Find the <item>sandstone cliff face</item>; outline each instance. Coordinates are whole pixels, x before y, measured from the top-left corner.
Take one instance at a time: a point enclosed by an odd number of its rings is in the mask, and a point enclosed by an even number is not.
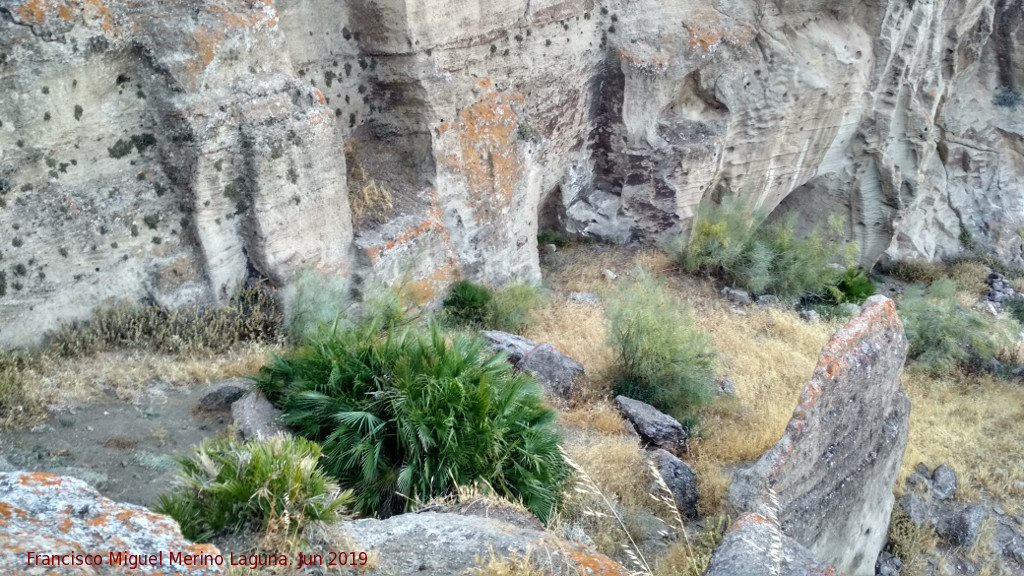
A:
[[[818,1],[519,0],[514,2],[267,0],[178,0],[170,2],[110,0],[0,0],[0,267],[5,275],[0,303],[0,344],[28,343],[59,321],[82,316],[106,298],[146,299],[171,305],[222,300],[245,278],[260,275],[285,288],[297,269],[312,267],[357,286],[368,278],[406,279],[420,298],[428,301],[459,276],[494,283],[539,277],[535,235],[540,224],[617,241],[654,241],[689,226],[701,199],[731,191],[745,194],[754,209],[801,212],[812,223],[834,208],[846,213],[866,265],[885,255],[938,257],[958,250],[966,237],[1023,263],[1022,128],[1019,111],[993,102],[1011,99],[1020,77],[1021,2],[1008,0],[894,1],[836,5]]]

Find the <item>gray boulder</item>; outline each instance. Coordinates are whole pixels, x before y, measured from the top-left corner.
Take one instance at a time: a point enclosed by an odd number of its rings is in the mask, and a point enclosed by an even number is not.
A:
[[[727,497],[733,513],[754,512],[766,516],[777,513],[783,532],[850,576],[874,575],[875,562],[885,542],[893,503],[893,487],[907,443],[909,428],[909,401],[901,388],[900,379],[907,350],[907,341],[893,302],[881,295],[868,299],[860,315],[835,334],[824,348],[813,376],[805,389],[782,438],[752,466],[736,473]]]
[[[730,528],[713,553],[704,576],[816,576],[837,574],[836,568],[828,565],[798,542],[784,534],[774,522],[763,516],[749,513],[742,515]]]
[[[903,561],[899,558],[883,550],[880,554],[876,562],[875,572],[876,576],[900,576],[903,568]]]
[[[931,476],[931,491],[934,496],[941,500],[947,500],[953,497],[957,489],[958,485],[957,475],[955,470],[944,464],[937,467]]]
[[[698,518],[698,489],[696,472],[688,465],[675,456],[662,449],[654,449],[650,454],[659,473],[666,486],[671,493],[677,509],[684,518],[694,519]],[[657,494],[661,489],[657,487],[652,487],[651,493]]]
[[[654,447],[663,449],[673,454],[680,454],[686,451],[686,431],[677,420],[659,411],[649,404],[620,395],[615,398],[615,404],[623,415],[632,425],[644,443]]]
[[[201,392],[201,396],[197,404],[199,409],[207,411],[217,411],[230,409],[231,405],[242,397],[251,387],[250,383],[244,380],[238,379],[214,383],[209,385]]]
[[[753,303],[753,300],[748,292],[745,290],[729,287],[724,287],[721,292],[721,294],[734,304],[741,305],[749,305]]]
[[[585,373],[584,367],[578,362],[560,352],[550,343],[539,344],[521,336],[498,331],[482,331],[481,335],[496,350],[507,354],[511,363],[519,369],[529,374],[541,382],[550,393],[556,397],[567,400],[571,398]]]
[[[0,554],[0,573],[16,575],[43,574],[114,576],[176,574],[183,576],[209,576],[224,574],[224,568],[216,566],[187,566],[171,563],[167,552],[220,556],[220,550],[209,544],[196,545],[183,538],[176,520],[139,506],[114,502],[102,496],[91,486],[79,479],[32,472],[0,472],[0,550],[21,552]],[[63,555],[67,553],[101,555],[101,566],[59,566],[27,565],[28,552]],[[110,553],[141,556],[155,555],[162,552],[162,559],[154,564],[133,569],[126,557],[122,563],[111,562]]]
[[[718,379],[716,383],[715,393],[720,396],[736,396],[736,386],[734,381],[726,375]]]
[[[968,551],[977,543],[982,523],[989,516],[985,507],[979,504],[972,504],[954,513],[947,519],[936,526],[936,532],[952,546],[962,548]]]
[[[493,556],[502,560],[529,558],[545,574],[589,574],[595,576],[627,576],[628,572],[618,563],[584,546],[520,522],[511,522],[504,518],[506,511],[500,511],[491,517],[433,512],[412,513],[395,516],[385,520],[369,519],[344,522],[328,528],[341,534],[332,540],[348,541],[354,550],[366,551],[377,558],[373,567],[359,573],[371,576],[449,576],[469,573]]]
[[[231,404],[231,414],[234,422],[238,427],[242,440],[266,438],[285,430],[275,422],[281,411],[271,404],[262,393],[253,391]]]

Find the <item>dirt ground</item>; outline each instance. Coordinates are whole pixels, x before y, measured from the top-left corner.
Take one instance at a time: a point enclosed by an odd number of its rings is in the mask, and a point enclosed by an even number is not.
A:
[[[0,432],[0,466],[6,461],[11,469],[45,472],[80,478],[95,487],[105,496],[119,502],[127,502],[150,507],[156,503],[157,496],[171,487],[177,465],[172,456],[189,454],[193,446],[226,430],[231,421],[228,409],[210,411],[198,409],[198,402],[213,386],[180,386],[157,380],[150,382],[130,403],[117,398],[112,392],[93,399],[89,404],[73,404],[53,409],[47,421],[30,429]]]

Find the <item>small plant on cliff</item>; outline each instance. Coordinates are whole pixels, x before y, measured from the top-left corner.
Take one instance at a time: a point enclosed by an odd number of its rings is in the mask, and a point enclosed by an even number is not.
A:
[[[639,268],[628,278],[623,279],[607,301],[610,340],[618,358],[613,379],[613,392],[648,403],[680,419],[692,419],[697,410],[713,400],[714,354],[708,335],[695,326],[692,311],[648,271]]]
[[[497,495],[520,501],[543,521],[547,521],[558,502],[569,472],[557,448],[559,438],[555,428],[555,412],[543,404],[541,387],[526,375],[514,372],[503,356],[487,352],[481,339],[460,336],[448,341],[435,324],[428,331],[412,328],[396,329],[376,316],[351,329],[326,330],[259,371],[255,385],[282,410],[281,421],[303,436],[323,444],[325,470],[356,495],[354,506],[360,514],[386,517],[408,510],[418,502],[451,494],[461,485],[488,484]]]
[[[295,536],[310,521],[332,521],[336,519],[338,510],[352,501],[352,491],[341,493],[337,485],[327,477],[318,464],[321,454],[320,446],[305,439],[279,434],[269,438],[251,441],[244,444],[228,439],[207,440],[195,449],[193,455],[178,458],[180,487],[169,494],[160,495],[155,510],[172,517],[178,522],[185,537],[194,541],[202,541],[225,531],[238,532],[245,528],[257,528],[268,535],[276,532]]]

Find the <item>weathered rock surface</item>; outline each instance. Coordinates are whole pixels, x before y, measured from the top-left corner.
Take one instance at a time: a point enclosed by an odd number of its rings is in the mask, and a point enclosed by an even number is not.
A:
[[[185,540],[174,520],[139,506],[116,503],[104,497],[82,480],[40,473],[0,472],[0,550],[0,571],[11,576],[46,574],[97,576],[157,575],[205,576],[225,573],[223,567],[171,564],[169,552],[191,555],[221,555],[216,547],[206,544],[198,545]],[[91,566],[70,557],[65,558],[69,565],[61,566],[28,564],[29,553],[99,555],[103,565]],[[147,556],[161,553],[163,563],[133,567],[127,555]],[[110,554],[124,553],[122,559]]]
[[[634,428],[644,443],[650,446],[663,449],[673,454],[680,454],[686,451],[686,431],[677,420],[659,411],[649,404],[620,395],[615,398],[615,404],[626,419]]]
[[[852,576],[873,575],[875,562],[885,542],[894,499],[892,490],[908,439],[910,406],[899,382],[908,344],[893,301],[879,295],[867,300],[862,313],[834,335],[823,350],[813,376],[804,391],[782,438],[751,467],[737,472],[727,494],[733,510],[777,515],[783,531],[827,562]]]
[[[684,518],[696,519],[698,515],[698,504],[699,496],[696,472],[688,465],[672,454],[662,449],[654,449],[650,454],[659,473],[666,486],[670,491],[676,507]],[[650,489],[652,494],[659,494],[664,489],[654,486]]]
[[[231,404],[231,413],[233,421],[238,427],[239,433],[243,439],[247,440],[251,438],[266,438],[285,430],[275,422],[281,411],[271,404],[261,392],[252,392]]]
[[[511,279],[536,279],[539,273],[536,233],[539,225],[617,241],[654,240],[689,227],[700,201],[723,192],[744,192],[751,208],[799,213],[801,226],[819,224],[830,210],[844,213],[866,266],[881,256],[935,258],[960,251],[962,242],[992,248],[1006,261],[1023,262],[1024,245],[1017,233],[1024,219],[1024,168],[1016,160],[1024,129],[1018,110],[1024,28],[1019,3],[994,0],[865,3],[630,0],[522,0],[474,3],[429,0],[410,7],[396,2],[254,1],[0,0],[0,223],[4,279],[0,293],[0,344],[37,342],[42,330],[83,315],[111,297],[174,304],[222,302],[246,277],[263,276],[286,289],[299,268],[312,268],[356,287],[369,278],[407,279],[417,297],[429,301],[460,277],[499,284]]]
[[[550,393],[559,398],[570,400],[585,373],[584,367],[578,362],[559,351],[550,343],[537,343],[520,336],[498,331],[482,331],[481,335],[497,350],[506,353],[514,366],[528,373],[541,382]]]
[[[251,387],[251,383],[244,380],[231,380],[212,384],[206,387],[205,391],[200,398],[197,405],[200,410],[213,411],[230,409],[233,404],[240,399]]]
[[[523,560],[527,558],[547,574],[554,576],[579,573],[594,576],[627,576],[628,572],[614,561],[584,546],[559,538],[542,530],[496,518],[448,513],[425,512],[400,515],[385,520],[367,519],[342,523],[334,529],[346,532],[355,549],[376,554],[377,564],[365,574],[395,576],[447,576],[463,574],[491,558]]]
[[[742,515],[730,528],[712,554],[705,576],[803,576],[840,575],[835,568],[826,564],[800,543],[782,533],[776,524],[763,516],[749,513]]]

